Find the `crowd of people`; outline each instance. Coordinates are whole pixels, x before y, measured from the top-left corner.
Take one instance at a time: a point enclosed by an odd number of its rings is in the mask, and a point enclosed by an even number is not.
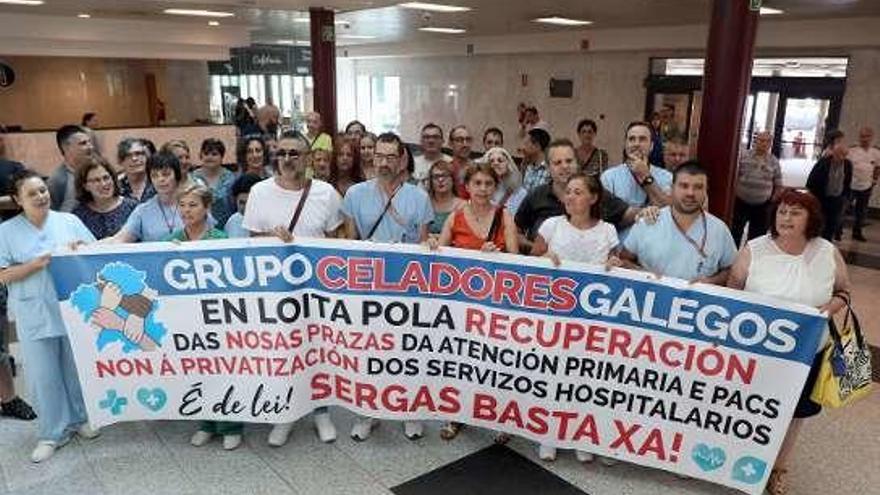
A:
[[[232,237],[275,236],[283,240],[334,237],[388,243],[424,244],[433,249],[456,248],[547,257],[556,265],[574,262],[645,270],[660,276],[731,287],[816,306],[832,315],[844,307],[849,288],[846,266],[831,240],[840,235],[842,211],[851,197],[855,199],[853,237],[862,240],[867,199],[880,171],[880,151],[872,147],[873,131],[863,128],[857,146],[849,149],[841,131],[829,132],[826,149],[811,173],[806,190],[783,188],[779,162],[772,154],[770,133],[757,133],[752,148],[741,153],[732,226],[707,211],[708,172],[690,156],[687,142],[660,120],[630,123],[624,130],[624,155],[619,158],[595,145],[599,128],[595,120],[583,119],[571,130],[577,141],[551,136],[535,109],[522,109],[520,140],[512,152],[498,126],[482,132],[482,152],[475,151],[474,135],[466,124],[445,130],[433,122],[420,127],[420,145],[407,145],[394,133],[371,134],[360,121],[351,122],[336,136],[327,132],[318,113],[307,114],[305,131],[281,130],[271,104],[252,112],[246,104],[236,112],[241,118],[238,148],[233,154],[218,139],[206,139],[193,150],[181,139],[157,145],[137,136],[119,142],[115,166],[96,152],[90,129],[77,125],[61,126],[56,135],[62,163],[47,179],[13,161],[0,160],[0,184],[8,194],[0,199],[5,221],[0,225],[0,283],[7,287],[9,315],[14,319],[37,412],[13,392],[8,354],[0,354],[0,414],[39,422],[38,441],[31,460],[43,462],[74,435],[97,436],[88,426],[72,355],[46,266],[52,249],[74,243],[182,242]],[[193,446],[204,446],[217,434],[229,451],[241,445],[244,424],[203,422],[191,438]],[[801,425],[798,419],[789,432],[770,481],[773,493],[784,492],[787,457]],[[313,411],[320,440],[332,442],[338,433],[326,408]],[[814,416],[820,408],[808,398],[812,385],[808,379],[795,418]],[[367,440],[377,420],[360,417],[351,428],[352,439]],[[284,445],[292,428],[288,423],[273,427],[267,442],[274,446]],[[420,422],[404,422],[405,437],[415,440],[425,433]],[[444,439],[453,440],[464,425],[450,422],[441,430]],[[540,446],[541,459],[555,459],[555,448]],[[593,457],[579,451],[582,462]]]

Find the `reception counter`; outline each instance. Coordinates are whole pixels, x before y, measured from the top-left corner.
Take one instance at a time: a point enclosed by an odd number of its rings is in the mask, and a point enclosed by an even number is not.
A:
[[[174,126],[100,129],[95,131],[96,137],[101,154],[114,166],[118,165],[116,152],[118,144],[121,140],[131,137],[149,139],[159,148],[163,143],[175,139],[182,139],[189,145],[194,163],[198,163],[199,148],[202,141],[208,138],[219,138],[225,145],[227,150],[224,162],[235,162],[236,127],[232,125],[194,125],[192,126]],[[6,158],[20,162],[42,174],[48,176],[61,163],[62,159],[55,140],[55,131],[32,131],[5,134],[6,148]]]

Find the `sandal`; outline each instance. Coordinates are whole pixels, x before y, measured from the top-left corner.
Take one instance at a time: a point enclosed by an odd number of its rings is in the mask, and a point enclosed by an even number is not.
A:
[[[786,495],[788,490],[787,475],[787,469],[781,468],[772,468],[766,487],[767,492],[772,495]]]
[[[494,443],[497,445],[504,445],[508,443],[511,439],[511,435],[509,434],[504,433],[500,433],[495,436]]]
[[[447,422],[440,430],[440,435],[443,440],[451,440],[455,438],[464,427],[464,424],[456,422]]]

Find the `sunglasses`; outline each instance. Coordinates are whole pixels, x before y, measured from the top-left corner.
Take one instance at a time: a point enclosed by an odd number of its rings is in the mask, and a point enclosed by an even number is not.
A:
[[[288,157],[293,158],[298,158],[302,155],[298,150],[290,149],[292,150],[278,149],[275,154],[277,158],[284,158]]]

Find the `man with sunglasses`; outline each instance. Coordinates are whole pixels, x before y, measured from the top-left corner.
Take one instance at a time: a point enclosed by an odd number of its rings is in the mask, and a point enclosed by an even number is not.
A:
[[[278,142],[275,176],[255,184],[251,189],[246,206],[242,226],[254,236],[276,236],[289,241],[295,236],[316,238],[339,237],[342,232],[341,197],[332,185],[319,179],[306,179],[307,156],[310,147],[306,137],[295,131],[286,131]],[[336,431],[326,407],[314,410],[314,418],[319,437],[324,443],[336,440]],[[274,425],[267,442],[273,446],[281,446],[286,443],[292,428],[292,422]]]
[[[351,186],[344,197],[342,209],[349,238],[386,243],[402,243],[413,244],[426,242],[428,237],[428,225],[434,218],[433,208],[427,194],[422,188],[406,182],[406,163],[404,159],[404,146],[399,136],[392,133],[385,133],[377,137],[374,159],[376,178]],[[350,436],[357,441],[366,440],[377,423],[375,419],[362,417],[355,420]],[[423,436],[423,424],[415,421],[408,421],[404,423],[404,435],[412,441]]]
[[[441,127],[434,123],[428,123],[421,128],[421,142],[422,154],[414,157],[414,172],[412,177],[415,182],[423,187],[427,187],[428,174],[432,165],[438,161],[443,161],[450,162],[452,158],[442,152],[443,136],[443,131]]]

